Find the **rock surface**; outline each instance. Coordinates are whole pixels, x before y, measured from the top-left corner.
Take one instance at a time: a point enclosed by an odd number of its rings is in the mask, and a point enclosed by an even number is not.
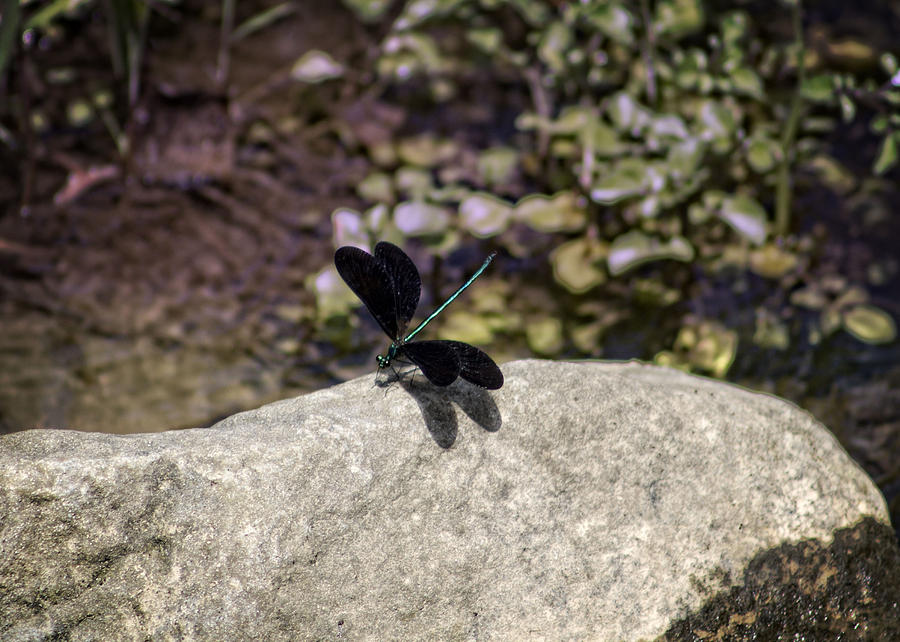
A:
[[[466,639],[680,639],[704,630],[804,631],[803,615],[781,624],[764,616],[767,607],[786,613],[775,599],[748,616],[747,599],[730,607],[727,597],[755,581],[790,600],[797,597],[784,587],[814,585],[830,603],[840,577],[859,577],[869,605],[862,631],[892,631],[890,594],[900,568],[882,495],[826,429],[798,407],[766,395],[657,367],[629,364],[520,361],[504,365],[506,386],[490,393],[460,382],[443,391],[417,377],[385,389],[372,386],[371,376],[228,418],[211,428],[129,436],[47,430],[0,436],[0,640],[75,639]],[[822,553],[819,575],[790,577],[810,555],[810,546]],[[797,562],[756,568],[774,550]],[[840,623],[840,607],[822,613]]]

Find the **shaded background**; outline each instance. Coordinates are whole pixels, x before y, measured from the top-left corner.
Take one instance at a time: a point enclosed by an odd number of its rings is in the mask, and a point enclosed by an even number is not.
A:
[[[898,171],[885,142],[899,126],[897,88],[886,83],[884,55],[896,55],[900,20],[896,2],[817,3],[803,14],[800,41],[788,6],[779,2],[622,2],[574,19],[567,3],[402,3],[252,2],[186,3],[81,3],[64,13],[48,2],[26,4],[5,56],[0,122],[0,433],[42,427],[129,433],[208,425],[226,415],[374,371],[374,355],[387,341],[336,281],[330,266],[336,245],[388,239],[404,246],[423,271],[422,317],[496,249],[499,259],[428,332],[477,344],[500,362],[526,356],[654,360],[774,393],[801,404],[827,425],[886,493],[897,525],[900,484],[900,355],[893,319],[900,318]],[[624,167],[615,157],[659,157],[650,131],[617,132],[614,141],[582,134],[604,130],[590,118],[566,129],[566,107],[588,107],[618,126],[613,104],[624,87],[649,105],[710,96],[749,123],[721,135],[732,142],[701,160],[705,192],[645,215],[648,166]],[[801,41],[810,78],[832,83],[806,91],[791,164],[789,229],[778,230],[779,142],[790,122],[799,77],[792,56]],[[743,201],[715,201],[714,189],[752,197],[765,218],[762,238],[753,238],[757,212]],[[737,43],[761,88],[727,60],[729,36]],[[676,71],[703,57],[693,80],[667,79],[665,61]],[[703,75],[716,70],[734,83],[703,90]],[[689,246],[649,247],[641,242],[684,237]],[[617,269],[616,249],[634,252],[641,259]],[[710,131],[729,119],[712,103]],[[5,3],[0,32],[10,30],[12,3]],[[535,194],[548,195],[538,208],[521,204]],[[597,153],[592,171],[584,149]],[[606,143],[628,150],[603,153]]]

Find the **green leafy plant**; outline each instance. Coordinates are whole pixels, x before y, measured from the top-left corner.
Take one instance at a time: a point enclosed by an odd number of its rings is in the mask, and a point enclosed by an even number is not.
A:
[[[880,59],[886,79],[858,81],[852,75],[831,70],[809,56],[804,40],[800,2],[786,0],[794,40],[772,40],[748,13],[739,9],[708,17],[700,0],[662,0],[656,3],[592,2],[552,6],[536,1],[413,0],[406,3],[384,41],[377,69],[387,83],[425,83],[435,104],[451,100],[464,80],[487,63],[496,75],[519,78],[531,95],[532,108],[523,110],[515,123],[520,131],[531,135],[533,147],[510,144],[483,150],[475,170],[464,163],[465,150],[429,135],[397,144],[396,152],[383,157],[400,159],[400,166],[384,165],[360,186],[360,194],[389,208],[380,212],[402,236],[428,237],[435,248],[449,248],[465,235],[493,238],[515,255],[529,252],[515,243],[509,231],[522,224],[541,234],[569,236],[549,255],[556,280],[573,294],[583,295],[613,278],[627,278],[638,266],[670,261],[701,264],[713,271],[735,264],[772,280],[793,272],[802,279],[803,249],[779,242],[790,233],[796,167],[833,164],[821,134],[833,129],[835,120],[810,117],[814,110],[838,111],[845,120],[857,117],[856,103],[873,104],[878,112],[871,126],[884,137],[873,171],[883,174],[897,164],[898,62],[888,53]],[[893,336],[882,314],[854,314],[843,310],[839,324],[861,340],[868,333],[855,327],[880,328],[879,341]],[[544,180],[548,193],[533,193],[520,188],[499,196],[498,189],[515,176]],[[722,376],[732,357],[700,367]],[[373,4],[347,3],[371,18]],[[652,300],[668,306],[681,298],[665,295]],[[602,333],[572,328],[573,335],[599,337]],[[762,331],[759,340],[783,345]],[[584,328],[596,327],[597,319],[587,319]]]

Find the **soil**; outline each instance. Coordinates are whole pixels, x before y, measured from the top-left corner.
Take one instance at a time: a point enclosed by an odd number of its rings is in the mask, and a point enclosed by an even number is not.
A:
[[[96,57],[105,48],[105,24],[82,20],[54,46],[35,47],[21,55],[17,88],[29,83],[30,109],[47,114],[52,126],[27,142],[24,158],[5,149],[0,191],[0,325],[0,431],[47,427],[124,432],[153,431],[208,424],[217,417],[276,398],[322,387],[338,379],[320,367],[299,367],[323,362],[303,312],[314,306],[304,279],[330,261],[330,213],[335,207],[359,205],[354,189],[368,168],[340,132],[362,129],[367,137],[391,137],[399,112],[371,95],[362,76],[340,86],[301,86],[287,76],[299,49],[323,47],[350,69],[366,60],[376,38],[336,4],[297,3],[293,15],[232,47],[227,82],[218,81],[218,38],[214,20],[199,19],[204,3],[187,3],[179,25],[163,25],[151,36],[139,105],[119,117],[131,134],[134,152],[122,159],[101,119],[75,129],[65,122],[66,106],[83,97],[84,87],[115,86],[110,65]],[[37,69],[73,68],[78,79],[61,88],[38,82]],[[241,3],[238,21],[262,10],[262,3]]]

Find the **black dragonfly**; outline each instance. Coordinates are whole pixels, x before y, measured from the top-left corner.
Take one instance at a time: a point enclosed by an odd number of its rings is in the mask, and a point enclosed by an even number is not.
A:
[[[393,340],[386,353],[377,356],[378,368],[383,369],[389,367],[395,358],[404,357],[418,367],[429,381],[438,386],[448,386],[460,377],[478,386],[489,389],[500,389],[504,382],[503,375],[496,363],[480,349],[464,342],[448,340],[412,341],[414,337],[452,302],[485,270],[496,255],[492,253],[469,279],[427,318],[406,335],[406,329],[418,306],[421,289],[421,278],[412,260],[399,247],[387,242],[379,242],[374,248],[374,255],[352,246],[340,247],[335,254],[335,265],[341,277],[365,305],[384,331]]]

